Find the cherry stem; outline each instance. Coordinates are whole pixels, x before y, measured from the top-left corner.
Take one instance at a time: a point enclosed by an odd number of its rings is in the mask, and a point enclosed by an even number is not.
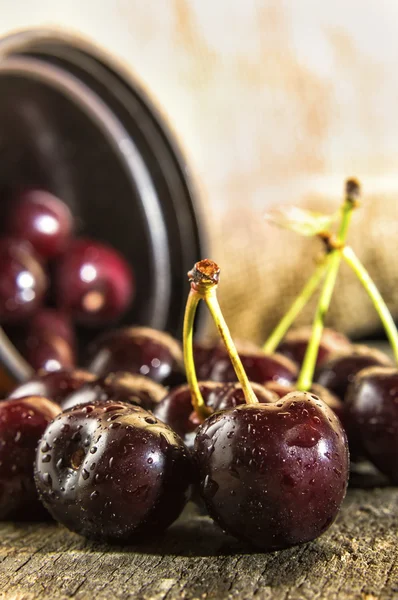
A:
[[[227,350],[230,359],[234,368],[235,372],[243,391],[245,398],[246,404],[257,404],[258,400],[253,391],[241,361],[227,325],[221,311],[216,294],[216,287],[208,291],[205,296],[204,299]]]
[[[319,286],[321,281],[325,275],[329,260],[329,255],[323,259],[322,263],[318,265],[309,279],[308,279],[300,293],[293,302],[288,310],[271,333],[262,348],[265,353],[270,354],[274,352],[282,340],[293,323],[309,301]]]
[[[201,296],[196,290],[191,289],[187,301],[184,319],[183,334],[183,345],[184,363],[188,382],[191,393],[192,405],[199,418],[203,421],[209,416],[211,412],[205,403],[199,387],[194,361],[193,346],[193,332],[194,320],[198,304],[201,300]]]
[[[302,391],[308,391],[311,387],[315,370],[319,347],[324,327],[324,323],[327,312],[329,308],[335,285],[341,260],[341,250],[337,247],[330,251],[329,260],[324,282],[320,295],[314,318],[311,337],[306,352],[297,383],[297,388]],[[342,208],[342,213],[340,227],[337,235],[336,246],[340,246],[344,244],[346,239],[353,210],[357,205],[357,200],[360,189],[358,182],[355,180],[348,180],[346,183],[346,196]]]
[[[193,351],[193,325],[195,313],[200,300],[204,300],[210,312],[224,343],[238,379],[241,385],[247,404],[257,404],[258,400],[252,389],[239,357],[227,325],[223,317],[216,294],[220,270],[217,264],[210,260],[206,259],[195,264],[193,269],[188,274],[191,286],[191,290],[187,302],[184,321],[184,333],[183,337],[184,359],[188,383],[191,390],[193,408],[202,420],[212,413],[206,406],[198,384],[194,362]]]
[[[345,261],[355,273],[369,296],[376,310],[383,325],[393,351],[395,360],[398,364],[398,333],[397,328],[389,310],[374,282],[371,278],[368,272],[354,252],[351,247],[345,247],[342,251],[342,255]]]

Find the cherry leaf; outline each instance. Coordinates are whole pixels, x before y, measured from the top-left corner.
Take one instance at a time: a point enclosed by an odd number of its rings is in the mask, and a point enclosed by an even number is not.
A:
[[[333,223],[337,220],[339,213],[328,215],[311,211],[297,207],[291,206],[269,211],[265,214],[265,219],[269,222],[278,226],[295,232],[303,236],[310,237],[315,236],[320,233],[329,230]]]

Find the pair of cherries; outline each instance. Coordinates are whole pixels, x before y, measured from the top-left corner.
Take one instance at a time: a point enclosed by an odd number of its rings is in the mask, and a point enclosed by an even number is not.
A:
[[[3,236],[0,240],[0,324],[8,326],[8,331],[34,369],[45,368],[50,371],[62,367],[72,368],[75,364],[76,344],[73,323],[102,326],[117,319],[126,311],[133,297],[133,276],[130,268],[122,256],[112,248],[102,243],[86,238],[74,238],[73,233],[76,228],[75,219],[66,204],[50,193],[40,189],[29,189],[21,192],[10,199],[2,227]],[[54,307],[44,306],[48,299]]]

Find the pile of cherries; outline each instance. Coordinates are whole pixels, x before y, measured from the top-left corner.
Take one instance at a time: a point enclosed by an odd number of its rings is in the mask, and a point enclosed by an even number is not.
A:
[[[125,259],[114,249],[103,243],[86,238],[74,238],[73,233],[76,229],[76,223],[67,205],[49,192],[37,189],[30,189],[19,192],[5,202],[5,217],[3,221],[0,242],[0,325],[6,326],[7,332],[34,369],[56,370],[60,368],[73,368],[76,364],[76,344],[74,324],[92,327],[104,327],[120,318],[132,302],[134,291],[133,274]]]
[[[210,516],[230,535],[264,550],[274,550],[315,539],[333,523],[344,498],[349,476],[349,441],[352,459],[368,458],[393,483],[398,485],[398,371],[387,355],[363,346],[355,346],[344,336],[332,330],[319,328],[319,315],[324,316],[325,302],[323,290],[313,328],[293,330],[280,338],[276,353],[267,351],[248,343],[240,343],[238,354],[215,297],[220,269],[210,259],[198,262],[189,274],[191,287],[186,310],[183,345],[165,333],[142,327],[117,328],[100,336],[87,351],[85,370],[69,369],[40,373],[14,390],[0,405],[0,519],[40,519],[49,514],[68,528],[87,537],[116,543],[133,542],[159,534],[180,515],[187,500],[201,498]],[[198,301],[205,301],[224,343],[193,343],[193,322]],[[303,376],[316,366],[315,383],[302,386]]]

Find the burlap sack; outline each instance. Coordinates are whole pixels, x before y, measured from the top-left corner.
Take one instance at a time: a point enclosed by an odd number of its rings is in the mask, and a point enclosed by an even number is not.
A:
[[[266,222],[263,217],[264,211],[254,211],[243,202],[238,206],[230,207],[221,221],[209,223],[211,234],[211,257],[221,266],[221,276],[218,297],[233,336],[262,343],[295,298],[314,268],[314,261],[322,252],[321,242],[316,239],[303,238],[292,232],[280,229]],[[361,206],[354,214],[347,242],[353,247],[373,278],[394,316],[398,319],[398,202],[392,194],[375,197],[365,195],[361,198]],[[347,265],[342,263],[326,324],[354,337],[366,336],[381,328],[376,312],[361,285]],[[341,203],[341,198],[310,196],[295,204],[311,209],[328,213],[335,211]],[[317,298],[312,299],[297,321],[298,325],[311,324]],[[208,318],[203,333],[206,337],[213,337],[215,332]]]

